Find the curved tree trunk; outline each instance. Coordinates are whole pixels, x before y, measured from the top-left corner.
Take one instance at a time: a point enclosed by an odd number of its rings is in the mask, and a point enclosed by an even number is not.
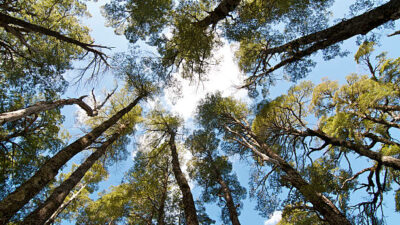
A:
[[[72,190],[81,180],[87,172],[99,158],[105,154],[109,146],[112,144],[120,137],[121,133],[118,132],[114,134],[105,142],[82,163],[70,176],[70,177],[57,187],[47,199],[44,203],[40,205],[37,209],[30,214],[23,220],[23,224],[38,225],[44,224],[61,205],[64,201],[67,196]]]
[[[331,137],[319,130],[317,130],[307,129],[305,132],[301,133],[305,136],[314,136],[318,137],[327,143],[336,146],[344,147],[354,151],[356,153],[378,162],[387,167],[390,167],[396,170],[400,170],[400,159],[390,156],[385,156],[382,154],[378,152],[373,151],[360,144],[357,144],[349,141]]]
[[[14,121],[30,115],[49,110],[53,109],[67,105],[71,105],[76,104],[80,106],[83,110],[85,110],[88,116],[95,116],[95,114],[91,108],[91,107],[86,104],[82,99],[87,96],[83,96],[79,98],[63,99],[52,102],[40,102],[26,108],[13,111],[9,112],[1,113],[0,116],[0,125],[5,123]]]
[[[273,164],[285,172],[284,178],[304,196],[306,200],[310,202],[313,206],[313,208],[321,214],[330,225],[351,225],[350,221],[342,213],[332,202],[331,200],[321,193],[316,191],[314,187],[304,180],[297,170],[293,168],[290,164],[277,154],[262,141],[258,140],[257,136],[252,131],[250,127],[241,123],[238,119],[231,116],[232,115],[226,115],[234,121],[231,121],[239,126],[244,130],[240,132],[235,131],[226,126],[225,129],[237,137],[232,139],[235,141],[249,149],[262,160]]]
[[[133,109],[144,96],[138,96],[135,100],[126,107],[104,122],[90,132],[64,148],[46,162],[44,164],[33,176],[20,186],[13,192],[3,199],[0,203],[0,224],[4,224],[39,192],[58,174],[59,169],[69,161],[69,160],[89,146],[101,135],[109,128],[114,125],[117,121]]]
[[[274,161],[276,165],[286,173],[285,177],[307,200],[312,203],[313,207],[324,217],[329,224],[334,225],[352,225],[349,221],[341,212],[332,202],[331,200],[321,193],[316,191],[312,185],[311,185],[305,180],[302,177],[292,166],[283,159],[267,146],[264,144],[260,145],[264,153]]]
[[[191,225],[199,225],[195,206],[192,194],[188,183],[180,167],[178,155],[175,142],[175,137],[176,133],[174,132],[170,132],[170,137],[169,146],[171,151],[172,161],[172,166],[173,172],[179,187],[182,193],[183,198],[182,200],[184,208],[184,212],[186,221],[186,224]]]
[[[233,197],[232,198],[231,190],[223,179],[220,172],[214,164],[214,161],[210,153],[207,156],[210,162],[209,162],[213,168],[217,178],[217,182],[220,184],[222,192],[224,193],[224,198],[226,202],[226,205],[228,209],[230,218],[232,225],[241,225],[239,220],[238,217],[239,216],[237,211],[236,208]]]

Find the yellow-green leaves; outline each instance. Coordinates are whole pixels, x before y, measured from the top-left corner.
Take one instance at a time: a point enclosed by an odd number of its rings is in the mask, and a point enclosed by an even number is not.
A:
[[[375,42],[363,42],[356,53],[354,57],[356,62],[359,64],[362,61],[360,60],[365,60],[369,58],[372,51],[373,53],[374,49]]]
[[[292,128],[301,129],[305,127],[307,123],[306,119],[309,114],[309,109],[308,105],[312,94],[313,84],[307,81],[308,82],[303,82],[298,85],[293,87],[289,90],[287,95],[283,95],[264,105],[259,112],[253,122],[252,128],[254,132],[262,137],[270,136],[275,132],[282,129],[283,130],[290,131]]]

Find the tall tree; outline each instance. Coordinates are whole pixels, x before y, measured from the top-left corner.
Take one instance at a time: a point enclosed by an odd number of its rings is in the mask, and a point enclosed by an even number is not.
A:
[[[389,22],[399,19],[398,11],[400,7],[398,1],[394,0],[377,6],[374,1],[366,0],[357,2],[350,8],[363,8],[365,12],[329,27],[330,7],[334,1],[330,0],[296,1],[240,1],[236,0],[212,1],[196,1],[188,3],[184,0],[176,4],[169,0],[150,0],[146,4],[133,0],[125,1],[113,1],[105,6],[105,13],[110,24],[120,33],[124,33],[128,40],[135,42],[139,39],[146,40],[149,44],[157,47],[165,67],[180,67],[183,77],[204,79],[207,71],[207,67],[213,63],[213,49],[218,48],[221,34],[227,39],[241,44],[236,55],[238,59],[240,68],[249,75],[242,87],[248,88],[255,94],[257,85],[265,86],[274,79],[269,74],[282,67],[292,80],[303,78],[315,64],[309,57],[319,50],[323,50],[324,58],[329,59],[346,54],[340,50],[339,43],[357,35],[365,35],[374,29]],[[168,37],[162,34],[163,29],[170,29],[173,35]],[[277,28],[276,24],[283,24],[283,29]],[[276,63],[274,58],[279,58]],[[146,15],[141,14],[146,11]]]
[[[155,110],[150,113],[147,124],[149,131],[154,131],[159,132],[159,135],[167,140],[168,148],[171,154],[172,170],[180,190],[182,194],[182,200],[184,211],[186,224],[193,225],[198,225],[199,222],[195,205],[189,184],[181,168],[179,160],[178,151],[176,143],[176,138],[179,126],[181,126],[181,120],[180,118],[168,115],[164,112]]]
[[[99,147],[97,148],[95,152],[90,155],[71,175],[68,179],[64,181],[61,185],[54,189],[52,193],[43,204],[42,204],[33,212],[29,216],[24,219],[23,223],[32,224],[44,224],[55,212],[61,205],[64,201],[64,200],[71,191],[81,180],[84,176],[87,171],[95,164],[95,162],[105,154],[108,148],[124,133],[127,128],[127,125],[123,126],[121,125],[117,131]],[[134,123],[130,123],[129,125],[134,125]]]
[[[45,185],[57,175],[59,169],[69,161],[74,156],[89,146],[108,129],[116,124],[123,116],[131,111],[142,99],[146,97],[149,93],[140,91],[136,98],[127,106],[119,111],[109,119],[103,122],[92,130],[92,131],[65,147],[43,165],[35,174],[35,175],[28,180],[0,202],[1,220],[4,223],[10,219],[13,214],[14,214],[42,189]]]
[[[376,211],[382,204],[384,192],[388,191],[389,187],[399,182],[392,176],[397,176],[400,164],[399,155],[399,144],[394,135],[393,131],[399,129],[397,116],[399,111],[398,104],[399,89],[398,84],[399,59],[388,59],[384,53],[377,56],[378,65],[376,67],[371,58],[373,43],[366,42],[360,48],[355,56],[357,62],[365,64],[371,74],[371,77],[352,74],[347,77],[347,83],[341,86],[336,82],[327,80],[316,86],[309,82],[304,82],[290,89],[287,95],[283,95],[264,105],[254,122],[254,131],[259,135],[264,136],[269,143],[279,142],[279,139],[300,143],[307,139],[311,141],[305,146],[311,145],[309,150],[302,154],[311,155],[322,154],[321,160],[325,163],[330,160],[340,164],[340,160],[362,156],[368,159],[373,165],[363,162],[364,167],[354,173],[352,168],[356,160],[348,161],[348,174],[341,174],[341,183],[336,190],[350,188],[357,190],[363,187],[369,190],[369,200],[356,204],[356,208],[360,208],[364,215],[361,219],[373,223],[379,220]],[[313,128],[308,125],[308,118],[314,115],[318,120],[318,127]],[[357,185],[356,181],[362,179],[362,174],[369,174],[365,186]],[[323,149],[328,152],[320,153]]]
[[[210,129],[217,129],[224,137],[227,141],[233,143],[232,148],[243,153],[250,151],[255,158],[263,163],[267,163],[280,169],[285,175],[283,176],[286,181],[300,192],[304,197],[308,201],[312,204],[314,209],[320,213],[329,224],[351,224],[344,214],[334,205],[332,201],[301,176],[302,175],[271,146],[264,142],[262,137],[253,132],[246,118],[249,112],[244,104],[238,102],[231,98],[223,98],[219,93],[207,96],[201,103],[198,108],[198,119],[201,125]]]
[[[170,158],[163,147],[151,149],[147,146],[141,146],[134,159],[134,166],[125,174],[123,183],[118,186],[112,188],[112,191],[102,195],[98,200],[91,202],[81,210],[81,214],[78,218],[78,223],[98,223],[121,222],[135,224],[154,224],[154,220],[159,224],[177,224],[177,212],[180,205],[172,201],[173,183],[171,177]]]
[[[108,178],[109,174],[105,167],[100,162],[96,162],[85,175],[81,180],[70,193],[59,207],[44,224],[58,224],[62,219],[71,220],[77,217],[76,213],[79,209],[89,201],[89,195],[97,190],[100,182]],[[63,174],[65,173],[60,174],[58,183],[62,184],[72,173],[72,172]],[[79,165],[73,164],[71,170],[74,171]]]
[[[194,156],[192,167],[189,174],[196,180],[198,184],[204,188],[202,195],[202,200],[205,202],[209,202],[216,201],[219,197],[219,203],[222,207],[222,212],[221,216],[225,224],[226,223],[230,223],[234,225],[240,225],[239,216],[240,209],[243,203],[240,200],[246,196],[246,190],[242,187],[240,185],[235,174],[232,174],[232,166],[225,156],[220,156],[218,153],[219,142],[212,131],[199,130],[194,132],[186,141]]]

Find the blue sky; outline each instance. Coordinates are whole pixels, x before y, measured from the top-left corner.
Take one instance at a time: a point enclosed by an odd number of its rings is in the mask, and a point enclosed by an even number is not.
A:
[[[190,86],[189,82],[182,80],[184,97],[175,103],[170,100],[172,93],[167,91],[166,96],[163,102],[173,112],[178,113],[188,122],[186,126],[191,127],[191,121],[196,103],[200,99],[208,92],[212,92],[216,90],[224,91],[224,95],[232,95],[245,101],[249,101],[245,90],[238,91],[232,87],[243,78],[236,65],[232,59],[234,46],[229,46],[225,45],[217,54],[223,59],[221,64],[212,70],[209,75],[210,81],[205,83],[204,86]],[[358,65],[354,62],[353,56],[357,48],[354,37],[344,42],[342,47],[350,51],[350,53],[347,57],[339,58],[325,62],[321,58],[319,54],[316,58],[318,64],[310,75],[305,78],[305,80],[311,80],[315,83],[319,83],[323,77],[327,77],[332,80],[337,80],[343,83],[346,76],[352,73],[365,74],[365,67]],[[115,35],[113,29],[104,26],[105,20],[101,17],[99,6],[104,5],[106,1],[100,1],[96,2],[88,2],[89,10],[93,17],[84,20],[84,23],[92,29],[91,34],[97,44],[114,47],[113,52],[118,52],[127,51],[129,46],[128,43],[124,37]],[[103,89],[111,90],[114,87],[112,74],[108,72],[101,76],[98,81],[91,84],[70,87],[64,97],[74,97],[88,94],[94,86],[97,94],[100,94]],[[262,217],[254,210],[255,204],[247,197],[240,218],[243,224],[247,224],[274,225],[278,220],[280,212],[276,212],[269,220],[268,216]],[[110,179],[101,183],[101,189],[106,189],[111,185],[118,185],[121,181],[123,171],[128,169],[132,164],[131,158],[127,160],[119,163],[110,169]],[[63,114],[67,116],[64,126],[74,137],[79,137],[81,132],[75,118],[77,107],[73,106],[68,106],[63,109]],[[398,35],[391,38],[383,38],[381,47],[377,48],[376,52],[385,51],[389,51],[389,56],[395,57],[400,55],[400,49],[398,46]],[[249,165],[236,159],[234,162],[234,168],[238,175],[242,185],[247,186],[249,174]],[[293,83],[284,80],[278,82],[271,89],[271,99],[284,93]],[[336,15],[342,16],[347,11],[350,0],[337,0],[333,8]],[[212,218],[218,221],[217,224],[221,224],[219,217],[220,210],[215,206],[207,206],[207,211]],[[388,206],[392,208],[387,210],[388,224],[394,224],[400,217],[398,213],[394,213],[393,206]],[[74,73],[68,73],[67,78],[73,77]],[[194,194],[199,193],[198,189],[194,188]],[[73,160],[76,161],[83,156],[79,156]],[[389,195],[387,200],[392,201]]]

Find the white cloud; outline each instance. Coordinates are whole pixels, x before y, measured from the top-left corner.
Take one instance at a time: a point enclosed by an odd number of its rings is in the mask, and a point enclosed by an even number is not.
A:
[[[263,223],[265,224],[263,225],[275,225],[281,220],[282,216],[282,211],[275,211],[271,217]]]
[[[233,96],[238,99],[247,100],[247,91],[243,89],[237,89],[236,87],[242,83],[243,77],[233,59],[234,51],[227,43],[216,53],[216,58],[221,59],[220,64],[210,70],[210,71],[207,75],[208,80],[203,82],[198,85],[196,84],[192,84],[188,81],[181,78],[176,78],[181,81],[182,87],[182,97],[175,102],[172,101],[174,95],[172,90],[166,91],[166,98],[172,112],[178,113],[186,120],[190,118],[194,115],[196,107],[199,101],[204,98],[207,93],[212,93],[216,91],[221,91],[223,96]]]

